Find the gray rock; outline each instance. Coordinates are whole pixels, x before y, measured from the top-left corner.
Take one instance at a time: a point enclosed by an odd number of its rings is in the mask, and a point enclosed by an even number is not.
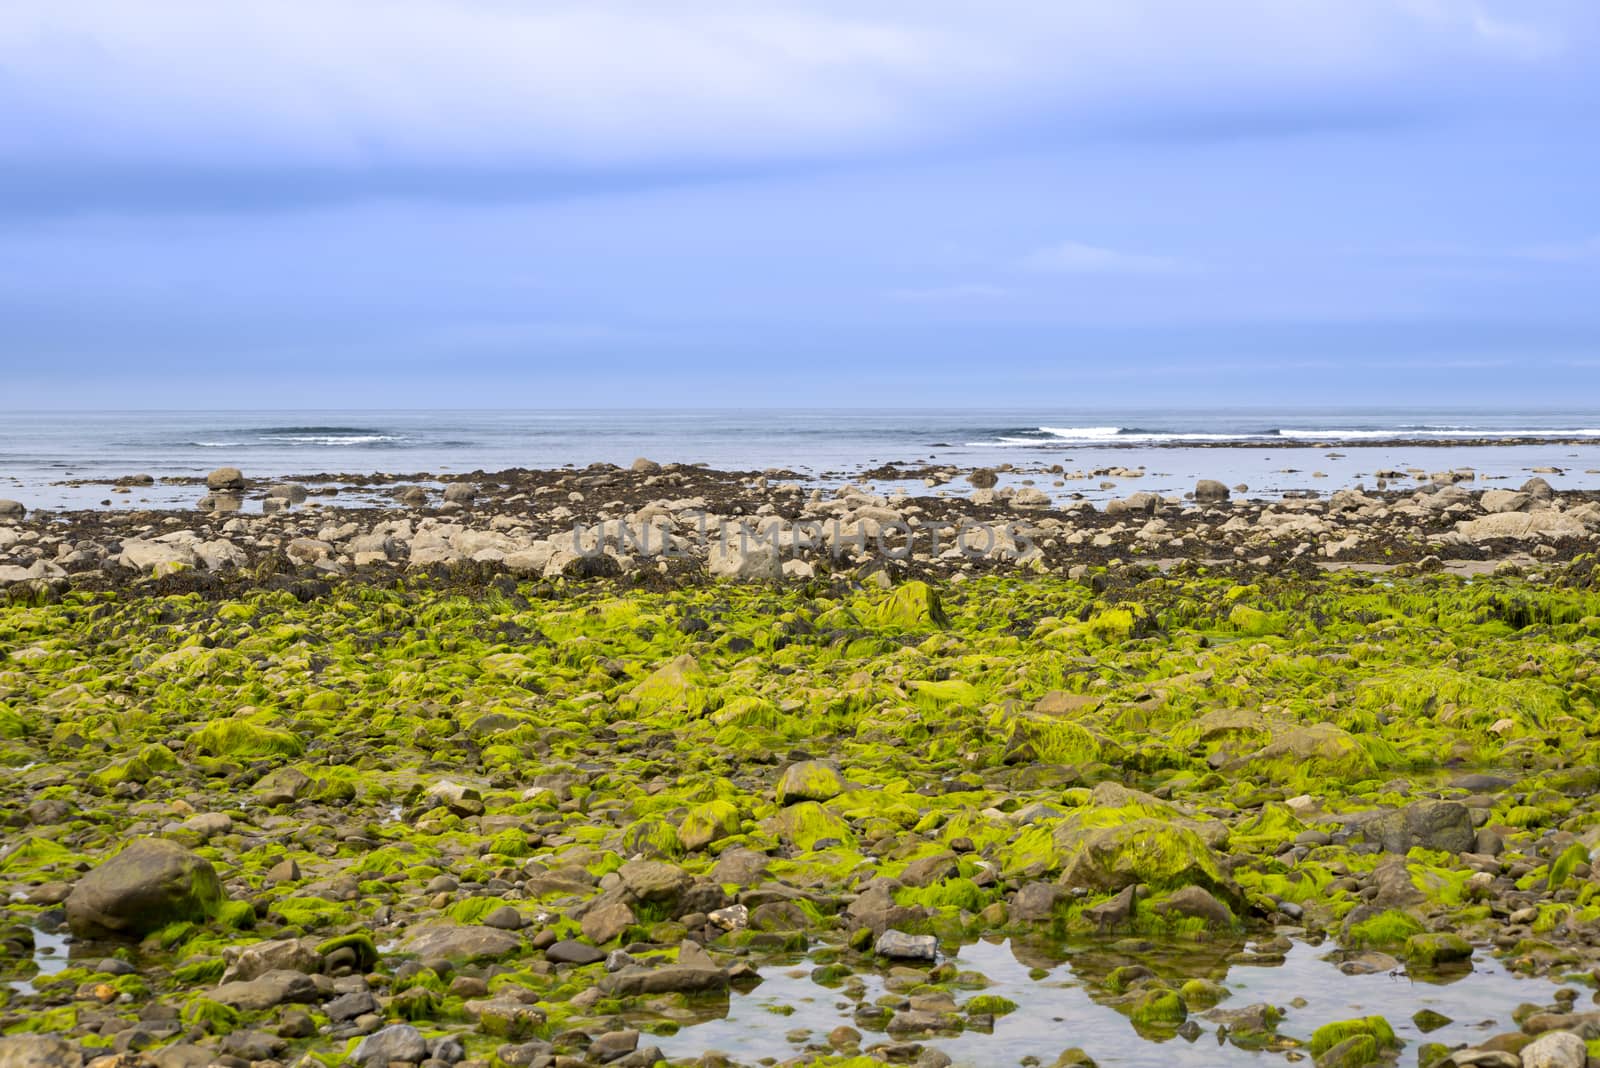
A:
[[[471,503],[476,497],[479,489],[475,484],[463,482],[452,482],[445,487],[443,494],[444,500],[457,503]]]
[[[937,938],[931,935],[911,935],[898,930],[891,929],[883,932],[877,940],[874,947],[877,954],[891,959],[932,961],[936,959],[938,943]]]
[[[25,517],[27,510],[23,503],[10,499],[0,499],[0,518],[20,519]]]
[[[379,1011],[378,1003],[370,991],[363,990],[342,995],[328,1002],[322,1011],[335,1023],[353,1019],[362,1015]]]
[[[419,1063],[428,1057],[428,1050],[426,1041],[418,1029],[408,1024],[398,1024],[386,1027],[364,1038],[353,1053],[352,1060],[359,1065],[385,1066],[393,1062]]]
[[[593,1040],[587,1051],[588,1057],[602,1064],[619,1059],[637,1050],[640,1034],[635,1030],[622,1030],[604,1033]]]
[[[1062,891],[1052,883],[1044,882],[1030,882],[1022,886],[1017,892],[1010,908],[1010,919],[1020,922],[1042,922],[1051,919],[1055,909],[1062,897]]]
[[[278,483],[269,487],[266,492],[266,498],[284,501],[293,504],[303,503],[308,497],[308,489],[300,483]]]
[[[551,945],[545,952],[546,960],[552,963],[577,965],[581,966],[598,963],[606,958],[604,952],[594,946],[575,940],[562,940]]]
[[[1233,926],[1234,918],[1230,909],[1206,889],[1196,886],[1187,886],[1176,891],[1155,905],[1155,910],[1162,914],[1175,914],[1187,917],[1203,919],[1208,927],[1226,929]]]
[[[217,874],[209,862],[170,841],[159,839],[138,839],[78,881],[66,902],[67,919],[77,937],[142,936],[178,920],[205,921],[225,899]]]
[[[1226,484],[1214,479],[1202,479],[1197,481],[1194,496],[1197,501],[1211,502],[1229,500],[1230,492]]]

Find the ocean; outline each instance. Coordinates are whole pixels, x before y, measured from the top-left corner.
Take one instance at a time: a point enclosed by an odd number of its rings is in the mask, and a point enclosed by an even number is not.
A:
[[[1533,410],[1311,409],[1129,409],[1039,407],[1031,410],[704,410],[390,411],[0,412],[0,493],[34,508],[90,507],[109,499],[105,482],[124,476],[193,477],[223,464],[240,467],[252,478],[288,478],[335,474],[437,474],[630,462],[638,457],[744,470],[785,468],[825,486],[889,462],[950,464],[961,468],[1008,464],[1035,471],[1058,464],[1068,473],[1122,468],[1145,471],[1139,478],[1090,475],[1052,488],[1050,476],[1033,476],[1039,486],[1095,500],[1139,490],[1182,493],[1201,477],[1218,478],[1264,496],[1373,483],[1379,471],[1425,472],[1471,467],[1486,484],[1521,482],[1537,469],[1557,488],[1600,489],[1600,409]],[[195,499],[194,487],[158,484],[116,499],[116,507],[182,505]]]

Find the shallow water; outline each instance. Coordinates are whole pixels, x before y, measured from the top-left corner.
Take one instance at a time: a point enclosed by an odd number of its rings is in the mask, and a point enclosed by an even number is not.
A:
[[[69,940],[65,932],[49,932],[36,929],[33,933],[35,946],[33,957],[37,970],[35,977],[54,975],[63,971],[69,966]],[[17,992],[27,995],[37,993],[33,980],[14,980],[9,985]]]
[[[962,1066],[1016,1064],[1029,1055],[1050,1064],[1064,1049],[1079,1046],[1100,1064],[1147,1068],[1261,1064],[1264,1059],[1283,1062],[1283,1053],[1248,1051],[1218,1040],[1217,1025],[1198,1014],[1191,1017],[1203,1030],[1192,1042],[1176,1035],[1141,1036],[1090,979],[1135,959],[1099,945],[1058,949],[1005,940],[964,944],[951,960],[964,971],[979,971],[991,981],[985,990],[957,993],[958,1004],[979,993],[1006,996],[1020,1007],[996,1021],[992,1035],[978,1032],[914,1039],[943,1051]],[[1323,1023],[1372,1014],[1382,1014],[1410,1048],[1422,1041],[1467,1045],[1515,1027],[1510,1011],[1523,1002],[1551,1003],[1558,985],[1548,980],[1510,975],[1492,958],[1480,952],[1471,969],[1428,982],[1401,974],[1344,975],[1328,957],[1337,947],[1297,941],[1280,966],[1225,965],[1222,950],[1181,953],[1161,951],[1136,958],[1172,983],[1199,976],[1219,980],[1233,992],[1217,1008],[1231,1010],[1266,1001],[1286,1011],[1278,1033],[1306,1040]],[[828,1033],[843,1023],[863,1032],[862,1048],[898,1039],[860,1026],[852,1017],[856,1006],[840,988],[828,989],[810,980],[811,962],[762,969],[763,982],[747,993],[730,995],[725,1016],[685,1027],[675,1035],[651,1039],[670,1057],[690,1057],[714,1049],[747,1064],[763,1058],[785,1058],[824,1042]],[[1424,1007],[1451,1018],[1454,1022],[1425,1036],[1410,1018]],[[859,1004],[871,1004],[886,993],[883,976],[862,974],[867,993]],[[793,1006],[792,1015],[774,1014],[772,1007]],[[791,1042],[792,1033],[808,1031],[809,1037]]]

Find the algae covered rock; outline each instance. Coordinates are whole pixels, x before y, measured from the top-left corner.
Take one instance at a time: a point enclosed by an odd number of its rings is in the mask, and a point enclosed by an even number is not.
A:
[[[1373,1015],[1362,1018],[1329,1023],[1317,1029],[1313,1034],[1310,1044],[1310,1050],[1319,1068],[1357,1068],[1378,1062],[1384,1052],[1398,1048],[1400,1043],[1388,1022],[1381,1016]]]
[[[175,921],[202,922],[216,914],[226,898],[215,870],[208,861],[172,842],[161,839],[138,839],[78,881],[65,903],[69,926],[77,937],[141,936]]]
[[[949,622],[937,593],[923,581],[911,581],[902,585],[869,613],[870,621],[881,627],[908,630],[925,630],[947,627]]]
[[[778,803],[784,805],[805,801],[826,802],[844,793],[845,786],[842,776],[832,764],[821,761],[809,760],[790,765],[781,775],[774,794]]]
[[[1445,932],[1413,935],[1406,940],[1404,954],[1408,961],[1425,966],[1434,966],[1470,960],[1473,950],[1471,944],[1457,934]]]
[[[672,659],[656,668],[630,691],[629,696],[638,712],[646,715],[660,712],[681,713],[693,716],[705,712],[710,705],[710,692],[707,685],[707,675],[695,658],[686,653]]]

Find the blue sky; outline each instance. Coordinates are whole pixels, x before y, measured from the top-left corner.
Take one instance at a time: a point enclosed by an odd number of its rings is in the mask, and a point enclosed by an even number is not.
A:
[[[1600,392],[1600,5],[1581,0],[1020,0],[993,3],[436,0],[8,0],[0,23],[0,405],[192,407],[1089,404],[1568,403]]]

